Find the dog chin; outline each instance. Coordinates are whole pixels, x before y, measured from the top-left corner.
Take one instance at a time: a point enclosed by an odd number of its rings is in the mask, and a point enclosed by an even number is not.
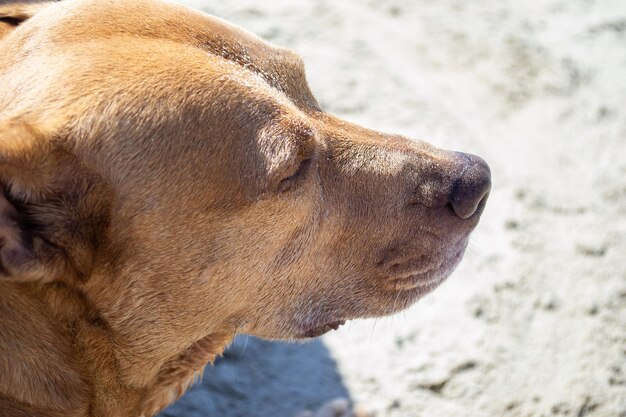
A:
[[[322,321],[306,324],[294,324],[290,326],[272,330],[264,329],[251,329],[248,331],[243,331],[243,333],[266,339],[281,341],[297,341],[315,338],[323,335],[331,331],[336,330],[347,321],[339,318],[338,320],[326,321]]]
[[[346,320],[335,320],[337,321],[326,322],[328,323],[314,325],[305,330],[297,336],[298,339],[302,339],[313,338],[318,337],[333,330],[337,330],[341,325],[345,324]]]

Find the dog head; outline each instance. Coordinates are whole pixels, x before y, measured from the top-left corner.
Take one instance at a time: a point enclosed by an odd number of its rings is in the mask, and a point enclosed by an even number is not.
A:
[[[437,149],[426,143],[366,129],[323,112],[308,88],[301,58],[218,19],[173,5],[146,0],[131,3],[122,1],[69,1],[39,7],[34,17],[5,29],[0,62],[0,105],[1,121],[0,178],[4,187],[1,255],[4,279],[58,281],[80,288],[109,325],[120,344],[145,349],[181,349],[212,331],[225,330],[283,339],[318,336],[348,319],[386,315],[403,309],[440,284],[458,264],[484,206],[490,187],[489,167],[477,156]],[[157,347],[146,347],[149,339],[158,339]]]

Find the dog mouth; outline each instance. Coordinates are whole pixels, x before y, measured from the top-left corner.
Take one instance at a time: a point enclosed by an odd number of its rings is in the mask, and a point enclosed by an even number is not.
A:
[[[378,300],[379,307],[368,306],[367,300],[363,300],[363,308],[356,311],[338,311],[332,308],[324,308],[320,305],[310,306],[308,318],[296,320],[297,331],[293,332],[291,337],[297,339],[310,339],[319,337],[333,330],[337,330],[350,319],[359,318],[375,317],[391,314],[401,310],[412,304],[424,295],[436,289],[452,272],[461,261],[467,245],[467,238],[463,238],[446,250],[444,255],[436,260],[425,265],[421,263],[409,263],[404,270],[377,278],[382,284],[383,293],[379,293],[386,301]],[[390,299],[392,304],[387,303]]]
[[[302,338],[315,338],[327,333],[332,330],[337,330],[341,325],[345,324],[346,320],[335,320],[337,321],[328,322],[321,325],[313,325],[312,327],[308,327],[300,336]]]
[[[427,292],[435,288],[445,280],[453,271],[460,262],[467,246],[467,240],[463,240],[460,245],[437,263],[428,267],[420,267],[415,270],[402,273],[387,279],[385,285],[390,289],[394,291],[400,291],[419,290]]]

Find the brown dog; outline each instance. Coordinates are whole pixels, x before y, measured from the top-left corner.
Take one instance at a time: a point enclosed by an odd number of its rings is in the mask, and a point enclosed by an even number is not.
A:
[[[317,337],[348,319],[386,315],[405,308],[442,282],[460,261],[471,230],[476,226],[490,187],[489,167],[478,157],[439,150],[425,143],[364,129],[322,112],[309,90],[299,57],[218,19],[185,8],[151,0],[69,0],[61,3],[5,4],[0,9],[0,416],[151,416],[181,395],[194,378],[239,332],[277,340]]]

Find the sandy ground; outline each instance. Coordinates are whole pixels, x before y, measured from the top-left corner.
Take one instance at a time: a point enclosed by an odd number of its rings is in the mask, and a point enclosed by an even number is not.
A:
[[[312,409],[339,395],[370,409],[379,417],[510,416],[626,416],[626,0],[498,0],[469,2],[462,0],[296,0],[251,1],[186,0],[186,4],[230,20],[278,44],[296,49],[305,59],[311,87],[325,109],[366,126],[428,140],[438,146],[481,154],[492,166],[494,186],[486,212],[461,266],[441,288],[401,315],[376,321],[362,320],[306,345],[287,345],[242,337],[186,396],[162,415],[172,417],[292,417],[303,408]]]

